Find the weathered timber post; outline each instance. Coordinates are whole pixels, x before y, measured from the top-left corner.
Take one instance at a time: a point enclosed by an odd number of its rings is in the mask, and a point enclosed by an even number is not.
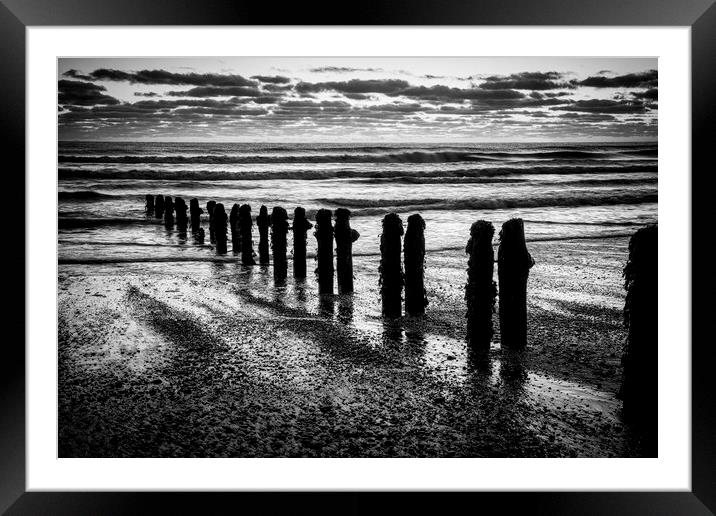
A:
[[[401,237],[404,231],[402,221],[398,215],[393,212],[385,216],[382,223],[383,229],[380,242],[381,258],[379,269],[383,315],[389,317],[401,317],[401,297],[404,279],[401,260]]]
[[[424,283],[425,243],[424,233],[425,223],[422,217],[418,214],[414,214],[408,217],[407,226],[404,239],[405,296],[405,312],[410,315],[421,315],[425,313],[425,308],[428,303]]]
[[[188,221],[187,212],[188,208],[185,202],[181,197],[177,197],[175,200],[174,206],[176,214],[177,229],[181,232],[186,232],[188,225]]]
[[[359,237],[359,233],[350,227],[350,211],[344,208],[340,208],[335,211],[335,225],[334,232],[336,244],[336,273],[339,293],[353,293],[353,276],[352,245]]]
[[[527,310],[526,306],[527,284],[530,268],[534,265],[534,261],[527,249],[525,240],[523,220],[518,218],[513,218],[503,224],[500,234],[500,242],[498,250],[499,311],[501,340],[501,346],[513,349],[521,349],[525,347],[527,342]]]
[[[333,254],[333,245],[334,229],[332,225],[332,215],[331,210],[325,209],[319,209],[316,214],[316,222],[314,234],[317,241],[317,248],[316,257],[317,265],[316,272],[318,277],[319,291],[320,294],[333,294],[333,277],[334,273]]]
[[[286,279],[287,273],[287,261],[286,252],[287,248],[288,218],[286,210],[281,207],[274,207],[270,218],[271,228],[271,242],[273,254],[274,274],[275,280],[282,281]]]
[[[215,237],[214,216],[213,211],[216,205],[216,202],[212,200],[213,201],[208,201],[206,206],[209,217],[209,231],[210,243],[215,243]]]
[[[306,219],[306,214],[305,209],[301,207],[297,207],[294,211],[294,216],[292,225],[293,237],[293,268],[294,278],[301,279],[306,278],[306,262],[307,230],[314,226]]]
[[[231,235],[232,247],[232,251],[234,255],[238,255],[240,253],[241,243],[241,231],[238,224],[239,218],[239,206],[236,202],[232,207],[229,216],[229,224]]]
[[[254,257],[252,234],[252,228],[253,224],[251,214],[251,207],[247,203],[240,206],[238,213],[238,222],[241,238],[241,248],[242,264],[247,265],[255,265],[256,263]]]
[[[164,221],[166,227],[173,227],[174,223],[174,206],[173,202],[172,197],[168,196],[164,196]]]
[[[212,211],[214,230],[214,235],[216,243],[216,250],[218,254],[227,254],[227,226],[228,218],[222,203],[216,203]]]
[[[473,350],[488,353],[493,335],[493,327],[492,320],[497,292],[497,286],[493,279],[494,269],[494,252],[492,244],[494,233],[494,226],[488,221],[480,220],[472,224],[470,231],[470,237],[467,243],[465,251],[469,256],[468,262],[467,281],[465,288],[465,299],[467,307],[467,340]]]
[[[190,199],[190,217],[191,223],[192,233],[197,233],[201,226],[201,221],[200,217],[203,211],[199,206],[198,200],[195,198]]]
[[[155,218],[159,219],[163,218],[164,212],[164,195],[158,195],[155,197],[154,212]]]
[[[155,207],[154,202],[154,196],[150,194],[146,194],[148,195],[145,195],[145,214],[150,215],[154,214]]]
[[[269,233],[270,219],[267,208],[264,204],[260,208],[259,215],[255,218],[259,233],[259,260],[260,264],[269,264]]]
[[[629,257],[623,273],[625,280],[626,297],[624,309],[624,321],[628,331],[627,341],[622,359],[623,375],[619,396],[623,401],[624,417],[637,427],[643,439],[644,452],[656,457],[658,440],[657,435],[658,349],[658,228],[655,224],[639,229],[631,238],[629,244]]]

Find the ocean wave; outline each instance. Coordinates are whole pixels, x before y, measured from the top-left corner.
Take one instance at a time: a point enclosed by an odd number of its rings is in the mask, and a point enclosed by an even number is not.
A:
[[[129,218],[75,217],[64,217],[60,216],[58,219],[58,229],[86,228],[91,227],[112,226],[135,225],[154,224],[158,221],[147,218]]]
[[[110,198],[121,197],[121,196],[113,194],[109,194],[93,191],[86,190],[84,191],[62,191],[58,192],[58,200],[93,200],[106,198]]]

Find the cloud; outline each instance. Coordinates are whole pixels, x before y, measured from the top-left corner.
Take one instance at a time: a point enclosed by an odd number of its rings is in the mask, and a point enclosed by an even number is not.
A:
[[[503,76],[492,76],[485,78],[485,81],[479,87],[483,89],[507,89],[530,90],[546,90],[564,88],[574,88],[575,86],[568,82],[560,81],[562,74],[557,72],[524,72]]]
[[[658,71],[653,69],[644,72],[627,74],[613,77],[597,76],[592,76],[580,81],[575,81],[575,84],[598,88],[655,88],[658,84]]]
[[[169,91],[166,95],[173,96],[200,97],[231,96],[245,96],[260,97],[262,94],[260,90],[254,87],[245,87],[241,86],[225,87],[206,86],[204,87],[197,87],[182,91]]]
[[[83,74],[77,70],[75,69],[70,69],[62,74],[63,76],[86,81],[91,81],[94,79],[93,78],[87,75]]]
[[[349,73],[361,71],[376,72],[380,72],[384,70],[380,68],[362,68],[346,67],[326,66],[324,67],[317,67],[309,69],[310,72],[319,73]]]
[[[288,77],[277,75],[273,76],[255,75],[250,78],[259,81],[263,83],[280,84],[286,84],[291,82],[291,79]]]
[[[110,105],[119,104],[119,101],[114,97],[101,93],[107,89],[103,86],[88,82],[62,79],[58,81],[58,103],[63,104],[89,106],[101,104],[104,105]]]
[[[640,99],[651,100],[658,100],[658,88],[653,88],[645,91],[637,92],[631,92],[631,95],[635,97]]]
[[[580,100],[565,106],[557,106],[550,109],[554,110],[569,111],[591,113],[642,113],[647,111],[647,107],[642,101],[613,100],[601,99],[594,99],[590,100]]]
[[[334,81],[314,83],[300,82],[295,86],[295,90],[300,93],[307,93],[333,90],[342,93],[378,93],[391,94],[411,86],[407,81],[399,79],[379,79],[373,80],[353,79],[348,81]]]
[[[134,96],[151,97],[155,97],[159,96],[159,94],[155,92],[134,92]]]
[[[120,81],[143,84],[189,85],[202,86],[249,86],[253,87],[257,86],[257,82],[253,80],[247,79],[239,75],[229,74],[219,74],[175,73],[162,70],[144,70],[133,72],[128,72],[112,69],[106,69],[102,68],[91,72],[90,75],[94,80]]]

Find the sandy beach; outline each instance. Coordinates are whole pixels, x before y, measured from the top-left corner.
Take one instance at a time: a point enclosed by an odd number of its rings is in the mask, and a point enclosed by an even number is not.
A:
[[[58,300],[59,412],[59,457],[619,457],[640,456],[639,444],[621,418],[617,392],[621,376],[620,359],[626,335],[623,324],[624,293],[622,271],[627,258],[628,237],[527,241],[535,263],[528,282],[528,348],[519,354],[501,351],[498,318],[494,315],[495,336],[488,361],[471,360],[465,341],[464,292],[467,257],[461,250],[429,251],[426,260],[426,286],[429,302],[425,317],[384,320],[380,315],[377,255],[355,256],[355,294],[319,298],[310,258],[308,280],[275,285],[270,266],[243,267],[233,255],[221,258],[208,251],[203,259],[155,263],[150,260],[109,263],[60,263]]]

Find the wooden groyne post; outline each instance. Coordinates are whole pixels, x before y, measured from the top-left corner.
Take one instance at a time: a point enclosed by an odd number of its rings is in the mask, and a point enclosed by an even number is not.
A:
[[[382,224],[383,231],[381,235],[380,245],[381,257],[379,269],[382,304],[382,312],[385,317],[401,317],[401,298],[404,279],[401,260],[401,238],[404,233],[402,219],[395,213],[390,213],[384,217]]]
[[[259,233],[259,260],[260,264],[269,264],[269,233],[270,219],[266,205],[262,205],[259,211],[259,215],[255,218]]]
[[[273,254],[274,276],[275,280],[281,281],[285,280],[287,273],[287,258],[286,254],[287,248],[288,218],[286,210],[281,207],[274,207],[272,211],[270,219],[271,225],[271,242]]]
[[[201,219],[200,217],[203,211],[199,206],[198,200],[195,198],[190,199],[190,217],[192,233],[197,233],[201,227]]]
[[[343,208],[338,208],[335,212],[335,225],[334,232],[336,244],[336,273],[339,293],[344,294],[353,292],[353,276],[352,245],[360,236],[358,232],[350,227],[350,210]]]
[[[187,214],[188,208],[184,200],[180,197],[176,197],[175,200],[174,206],[176,214],[176,219],[177,227],[180,232],[186,232],[188,225],[188,219]]]
[[[165,226],[169,227],[173,227],[174,223],[174,206],[173,202],[172,197],[168,196],[164,196],[164,218]]]
[[[499,310],[501,341],[501,346],[512,349],[521,349],[526,346],[527,338],[527,310],[526,306],[527,284],[530,268],[534,265],[534,261],[527,250],[522,219],[514,218],[504,223],[501,230],[498,252]]]
[[[155,208],[154,204],[154,196],[150,194],[146,194],[148,195],[145,195],[145,213],[148,215],[153,215],[154,213]]]
[[[294,210],[294,216],[292,225],[293,237],[293,269],[294,277],[298,279],[302,279],[306,278],[306,259],[307,237],[307,231],[314,226],[307,220],[305,209],[297,206]]]
[[[405,283],[405,310],[407,314],[415,316],[425,314],[425,308],[428,304],[424,282],[425,246],[425,239],[424,235],[425,223],[422,217],[418,214],[413,214],[408,217],[403,247],[404,255]]]
[[[222,203],[216,203],[212,211],[214,230],[214,235],[216,243],[216,250],[218,254],[227,254],[227,228],[228,218]]]
[[[622,359],[623,375],[619,396],[623,400],[624,418],[634,423],[642,435],[645,451],[651,456],[655,456],[657,451],[658,375],[658,228],[655,224],[639,229],[631,238],[629,244],[629,257],[623,272],[625,280],[626,297],[624,309],[624,321],[628,331],[627,341]]]
[[[488,221],[480,220],[472,224],[470,231],[470,237],[467,243],[465,251],[469,256],[468,262],[467,281],[465,288],[465,299],[467,307],[466,317],[467,321],[466,333],[468,342],[473,350],[488,353],[493,335],[493,327],[492,320],[497,292],[497,285],[493,279],[494,269],[494,252],[492,244],[494,233],[494,226]]]
[[[251,215],[251,207],[247,203],[240,206],[238,213],[238,222],[241,238],[241,252],[242,264],[247,265],[255,265],[256,263],[254,258],[252,230],[253,223]]]
[[[159,219],[163,218],[164,212],[164,195],[157,195],[155,198],[154,208],[154,212],[155,218]]]
[[[317,266],[316,271],[318,278],[319,294],[333,294],[333,277],[334,273],[333,254],[333,245],[334,229],[332,225],[332,215],[331,210],[325,209],[319,209],[316,214],[316,222],[314,234],[317,241],[317,251],[316,256]]]
[[[215,234],[214,219],[214,215],[213,211],[216,205],[216,202],[212,200],[213,201],[208,201],[206,206],[209,217],[209,231],[210,243],[216,243]]]
[[[240,228],[238,223],[239,219],[239,204],[235,203],[232,207],[229,216],[229,224],[231,235],[232,247],[232,251],[234,255],[238,255],[240,253],[241,241],[241,235]]]

